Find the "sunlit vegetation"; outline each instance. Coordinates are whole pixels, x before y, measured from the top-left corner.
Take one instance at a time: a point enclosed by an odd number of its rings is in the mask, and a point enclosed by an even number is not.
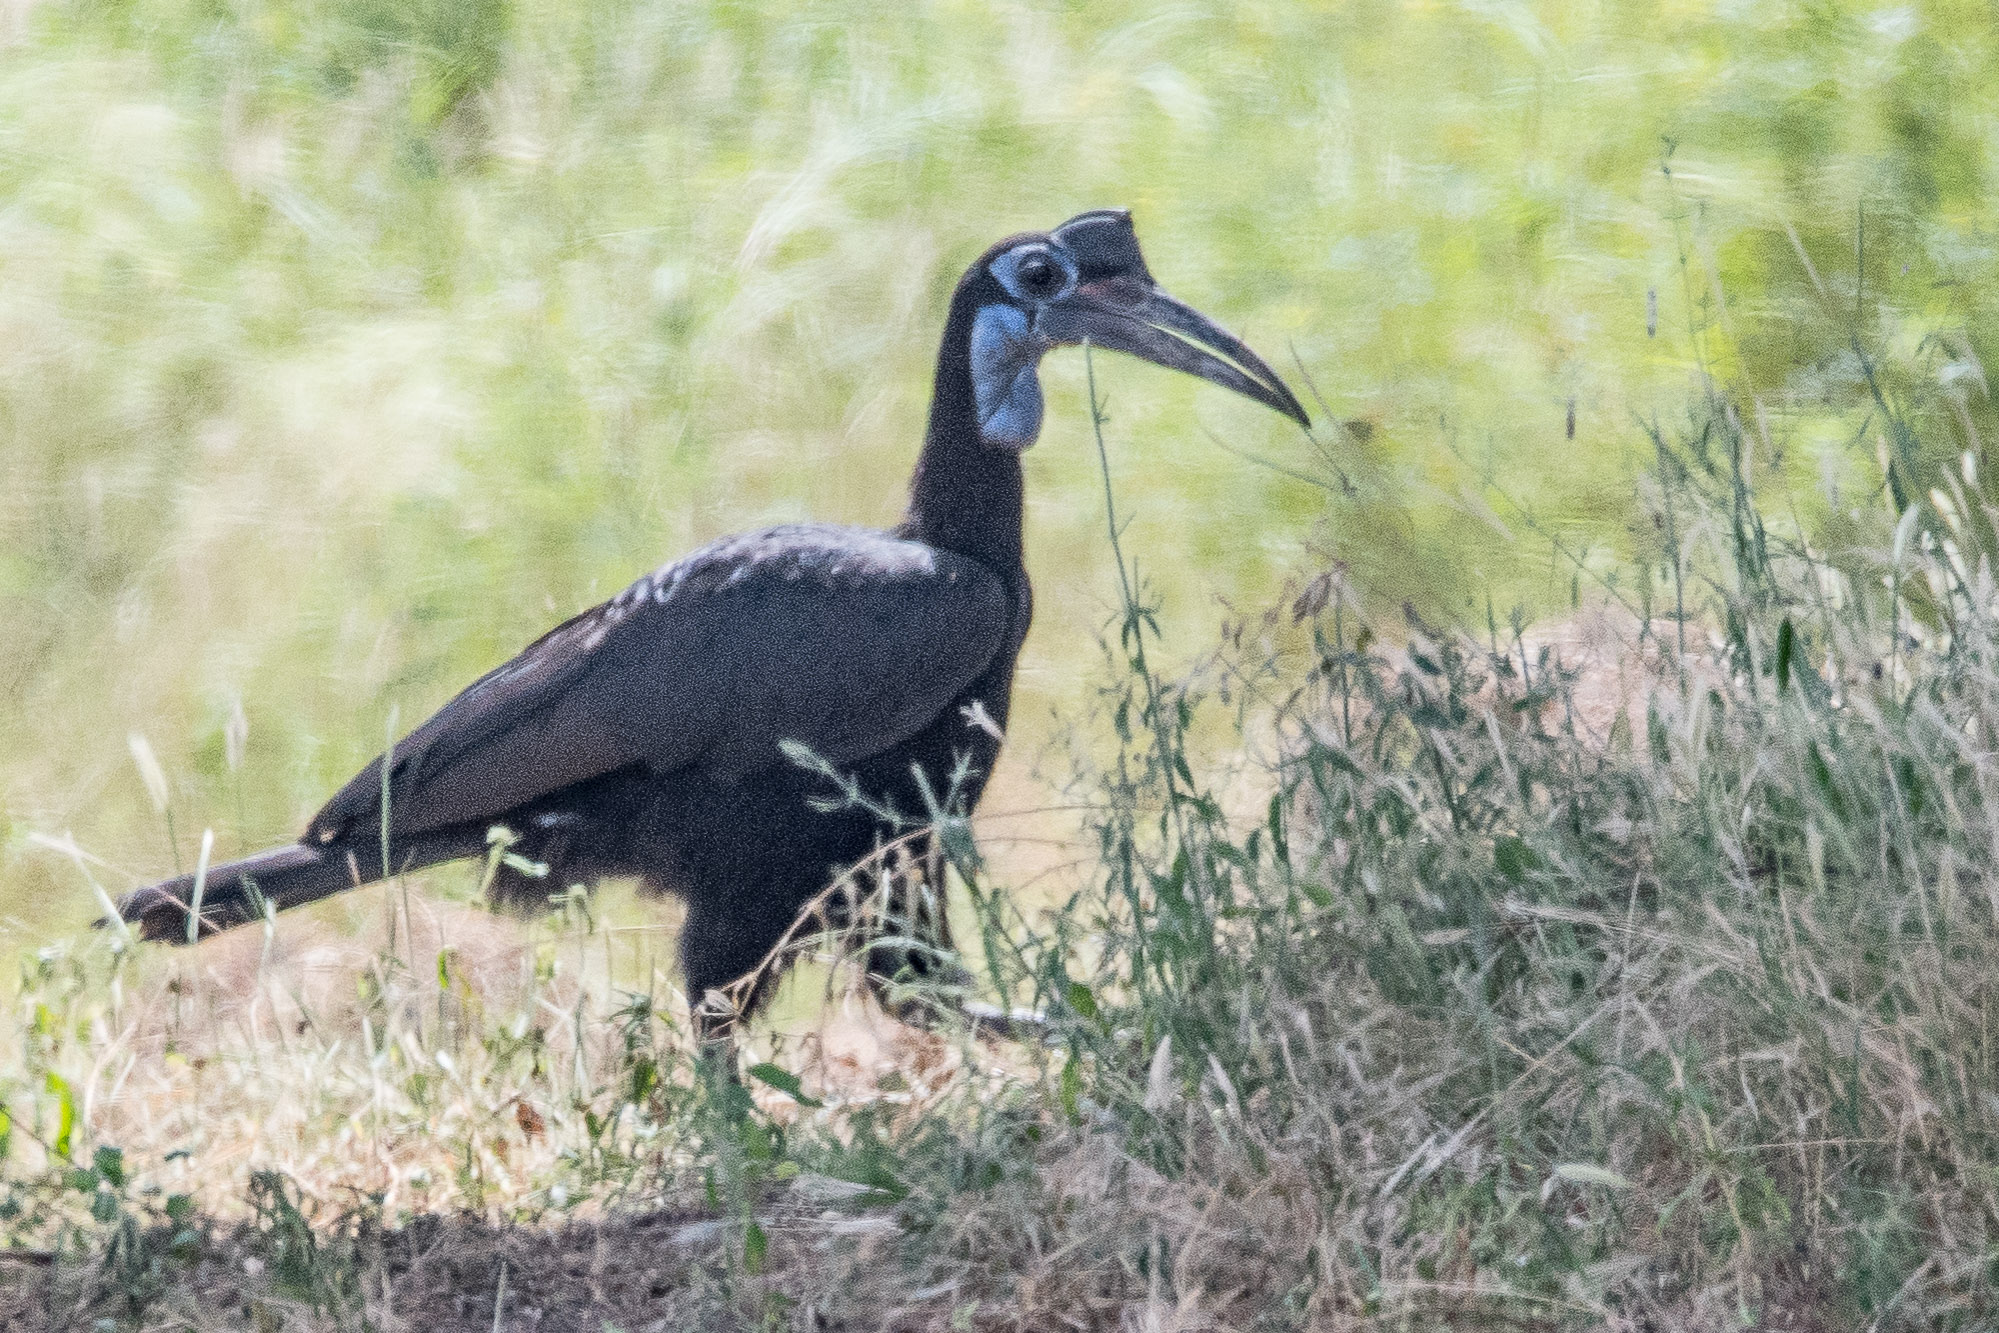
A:
[[[1999,595],[1992,465],[1999,47],[1977,7],[1644,12],[1578,7],[1084,7],[366,4],[113,6],[42,0],[0,18],[0,906],[17,975],[0,1056],[0,1318],[105,1328],[1163,1328],[1985,1329],[1999,1322],[1999,1018]],[[560,618],[706,537],[784,517],[892,522],[916,443],[948,284],[992,238],[1101,203],[1129,204],[1161,281],[1250,338],[1311,396],[1310,439],[1249,404],[1114,357],[1051,359],[1049,428],[1029,463],[1037,605],[1005,771],[973,828],[950,828],[965,946],[989,999],[1045,1013],[1042,1043],[888,1024],[837,965],[804,970],[732,1083],[692,1059],[671,963],[674,912],[616,887],[521,924],[477,906],[477,866],[385,886],[181,953],[86,929],[107,893],[284,837],[389,736]]]

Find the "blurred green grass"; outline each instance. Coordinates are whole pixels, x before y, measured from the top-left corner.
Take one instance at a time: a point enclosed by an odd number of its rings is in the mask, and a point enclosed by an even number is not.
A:
[[[1985,429],[1978,337],[1993,327],[1991,210],[1998,54],[1983,7],[1403,6],[689,4],[43,3],[0,14],[0,914],[43,927],[90,911],[74,872],[27,839],[66,830],[113,865],[149,877],[173,859],[126,742],[143,732],[167,772],[183,859],[209,823],[224,854],[283,837],[382,742],[558,619],[710,536],[783,518],[893,522],[921,427],[942,306],[962,266],[996,236],[1106,204],[1130,205],[1161,281],[1312,381],[1350,433],[1322,424],[1323,453],[1255,406],[1135,364],[1101,362],[1129,548],[1166,599],[1169,642],[1185,655],[1212,642],[1219,600],[1254,609],[1331,559],[1373,598],[1451,616],[1566,603],[1576,572],[1554,539],[1606,577],[1644,542],[1642,420],[1679,410],[1700,367],[1748,387],[1777,480],[1791,479],[1805,523],[1823,522],[1871,418],[1848,327],[1904,352],[1946,318],[1970,340],[1926,364],[1966,382],[1956,407]],[[1049,429],[1028,463],[1039,622],[1025,655],[1013,750],[1032,755],[1099,659],[1091,640],[1115,604],[1077,356],[1051,361]],[[1809,261],[1866,278],[1850,326],[1823,318]],[[1469,491],[1514,521],[1508,533],[1470,518]],[[226,737],[239,707],[249,726],[239,766]]]

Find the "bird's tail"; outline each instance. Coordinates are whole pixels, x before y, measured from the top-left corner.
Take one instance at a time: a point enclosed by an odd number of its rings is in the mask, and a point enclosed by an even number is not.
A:
[[[318,847],[298,844],[275,848],[238,861],[208,868],[197,890],[196,875],[184,875],[136,890],[118,903],[119,917],[138,926],[143,939],[188,942],[263,917],[266,905],[282,911],[396,874],[478,854],[486,848],[485,828],[465,826],[415,835],[391,844],[386,871],[379,843],[367,846],[341,841]]]

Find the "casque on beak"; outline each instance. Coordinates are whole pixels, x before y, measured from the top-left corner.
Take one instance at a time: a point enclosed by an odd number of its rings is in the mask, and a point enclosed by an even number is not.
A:
[[[1164,293],[1152,279],[1140,253],[1128,213],[1119,209],[1082,214],[1052,233],[1080,262],[1077,286],[1042,310],[1037,331],[1054,344],[1088,343],[1123,352],[1222,385],[1271,408],[1309,428],[1309,415],[1279,376],[1247,346],[1199,312]]]

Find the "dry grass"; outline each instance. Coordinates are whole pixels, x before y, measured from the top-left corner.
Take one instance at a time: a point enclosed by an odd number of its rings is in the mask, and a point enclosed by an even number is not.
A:
[[[380,894],[372,936],[340,937],[313,923],[163,958],[72,991],[47,1067],[65,1072],[90,1142],[118,1142],[135,1165],[182,1146],[192,1155],[133,1175],[200,1199],[216,1230],[161,1303],[224,1326],[251,1309],[264,1326],[489,1329],[497,1300],[511,1326],[558,1328],[718,1326],[1231,1329],[1259,1325],[1682,1329],[1851,1327],[1871,1288],[1890,1326],[1976,1325],[1989,1202],[1979,1181],[1994,1130],[1972,1048],[1999,965],[1985,892],[1930,898],[1930,932],[1854,972],[1856,940],[1898,938],[1850,917],[1866,904],[1834,887],[1768,895],[1755,854],[1718,858],[1698,894],[1657,848],[1662,828],[1628,807],[1597,821],[1595,849],[1637,877],[1576,898],[1548,892],[1565,866],[1559,833],[1517,830],[1533,857],[1486,866],[1494,962],[1462,968],[1474,928],[1450,923],[1420,894],[1295,918],[1293,947],[1321,960],[1299,974],[1238,923],[1216,941],[1253,969],[1169,1005],[1129,977],[1092,980],[1094,1022],[1067,999],[1068,1060],[966,1058],[975,1048],[880,1022],[852,995],[780,1052],[822,1109],[761,1086],[750,1119],[773,1144],[739,1214],[713,1170],[727,1156],[676,1034],[649,1020],[637,1042],[616,987],[614,931],[517,925],[447,902]],[[1742,711],[1672,710],[1659,778],[1697,804],[1718,752],[1771,753]],[[322,1229],[321,1292],[278,1281],[270,1209],[241,1224],[248,1171],[280,1169]],[[1360,860],[1317,790],[1299,804],[1290,856],[1305,882],[1340,885]],[[1502,682],[1456,734],[1460,775],[1503,752],[1525,765],[1551,732],[1486,724],[1514,697]],[[19,1290],[55,1293],[105,1311],[107,1260],[38,1275]],[[1569,731],[1614,808],[1619,748]],[[1362,712],[1368,726],[1406,726],[1411,697],[1383,694]],[[33,1005],[58,1000],[69,959],[45,959]],[[672,1092],[631,1096],[633,1068],[656,1059]],[[1398,882],[1449,898],[1451,868]],[[857,1147],[877,1152],[893,1189],[867,1192],[870,1169]],[[1425,840],[1451,846],[1447,813],[1430,808]],[[1390,767],[1365,780],[1378,789],[1417,780]],[[443,939],[454,949],[441,987],[434,961]],[[469,1209],[491,1220],[424,1220]],[[1098,945],[1112,973],[1121,944]]]
[[[18,1299],[131,1326],[252,1327],[671,1327],[957,1329],[1521,1328],[1707,1333],[1738,1329],[1986,1329],[1996,1316],[1999,1029],[1999,593],[1967,557],[1969,496],[1937,508],[1939,531],[1824,555],[1726,540],[1673,558],[1716,590],[1717,650],[1683,658],[1671,623],[1605,616],[1532,637],[1417,632],[1389,656],[1334,579],[1261,642],[1245,629],[1193,683],[1155,676],[1137,653],[1101,700],[1106,746],[1079,746],[1073,794],[1093,839],[1093,877],[1046,916],[1023,913],[969,853],[957,860],[989,985],[1048,1014],[1047,1044],[998,1046],[885,1024],[837,985],[814,1027],[768,1035],[746,1091],[696,1064],[678,1031],[657,928],[566,913],[527,928],[397,887],[357,896],[368,928],[343,938],[310,921],[188,953],[133,955],[103,935],[29,960],[5,1202],[16,1243],[44,1253]],[[1269,762],[1196,769],[1188,747],[1230,712]],[[1713,502],[1692,470],[1672,474],[1685,510]],[[1278,629],[1313,646],[1297,661],[1274,650]]]
[[[53,6],[0,66],[18,177],[43,192],[4,218],[7,451],[30,478],[5,496],[11,618],[8,819],[21,829],[76,828],[116,862],[164,859],[173,840],[130,779],[125,733],[148,730],[168,763],[156,814],[238,807],[238,832],[284,828],[376,741],[323,722],[439,697],[558,614],[716,529],[800,510],[876,521],[921,420],[922,312],[991,223],[1085,159],[1187,223],[1176,263],[1270,327],[1319,330],[1298,349],[1341,406],[1382,422],[1318,456],[1328,475],[1201,462],[1187,399],[1120,394],[1153,529],[1119,529],[1178,584],[1223,569],[1253,595],[1296,551],[1275,515],[1330,519],[1374,598],[1335,588],[1244,630],[1191,681],[1156,668],[1156,625],[1125,584],[1112,680],[1064,778],[1060,829],[987,821],[1019,854],[958,864],[987,982],[1048,1014],[1047,1044],[999,1046],[887,1024],[835,974],[807,976],[739,1087],[691,1058],[660,920],[577,905],[526,927],[464,906],[442,875],[189,951],[133,951],[102,934],[25,950],[0,1087],[0,1325],[55,1328],[1564,1329],[1991,1329],[1999,1271],[1999,647],[1988,413],[1975,338],[1938,337],[1879,293],[1950,294],[1989,325],[1963,232],[1926,214],[1860,246],[1834,207],[1807,234],[1724,222],[1688,241],[1684,189],[1724,212],[1711,161],[1658,172],[1657,91],[1741,84],[1734,62],[1657,80],[1549,79],[1440,19],[1345,47],[1347,74],[1327,80],[1316,12],[1277,13],[1226,60],[1292,71],[1298,123],[1327,122],[1307,170],[1262,92],[1205,110],[1186,73],[1219,59],[1205,21],[926,18],[882,10],[871,37],[820,47],[786,25],[667,24],[656,8],[526,14],[515,27],[423,31],[452,5],[350,26],[159,16],[159,33]],[[1050,597],[1023,692],[1072,703],[1101,593],[1066,576],[1100,558],[1096,484],[1050,428],[1034,521]],[[1542,633],[1421,631],[1377,609],[1513,565],[1545,536],[1616,608]],[[1834,82],[1931,145],[1990,80],[1931,77],[1961,53],[1888,59],[1828,24]],[[1560,169],[1450,166],[1512,97],[1550,144],[1628,135],[1600,208]],[[1676,256],[1696,364],[1752,383],[1739,404],[1698,379],[1686,429],[1662,432],[1648,392],[1685,390],[1641,310]],[[1458,428],[1494,431],[1481,514],[1406,499]],[[1416,133],[1369,165],[1348,140],[1363,79],[1410,85]],[[85,874],[8,836],[19,899],[78,900]],[[1538,502],[1630,527],[1615,557],[1573,550],[1532,518]],[[1655,475],[1603,502],[1608,436],[1646,418]],[[1269,189],[1251,225],[1198,198],[1254,156]],[[1835,142],[1836,123],[1783,93],[1764,108],[1785,144]],[[1528,337],[1498,316],[1526,295],[1595,312]],[[1154,104],[1218,131],[1155,160]],[[1277,244],[1329,260],[1261,294]],[[1441,114],[1411,64],[1477,89]],[[1050,805],[1015,770],[994,785],[1000,805]],[[1723,301],[1721,273],[1756,281],[1754,312]],[[1632,224],[1629,182],[1643,172],[1658,215]],[[1050,368],[1051,403],[1076,402],[1078,368]],[[1784,379],[1773,434],[1755,374]],[[1023,107],[1046,133],[998,147]],[[822,63],[866,95],[825,97]],[[1890,368],[1866,349],[1922,341]]]
[[[584,1159],[624,1156],[626,1176],[675,1164],[675,1143],[629,1094],[634,1061],[648,1059],[685,1086],[693,1063],[667,925],[526,922],[394,885],[359,897],[366,929],[348,934],[324,919],[281,919],[272,930],[241,929],[191,951],[154,951],[133,963],[89,939],[45,951],[37,963],[46,984],[28,991],[24,1027],[48,1026],[35,1012],[68,984],[67,1040],[56,1039],[42,1056],[67,1085],[92,1141],[120,1144],[135,1160],[177,1160],[150,1179],[220,1217],[239,1212],[250,1176],[275,1169],[323,1204],[368,1199],[388,1216],[468,1212],[498,1218],[570,1211],[588,1195],[549,1187]],[[961,1051],[941,1036],[889,1021],[841,974],[818,968],[797,980],[788,1020],[754,1040],[748,1058],[777,1057],[798,1071],[811,1095],[841,1108],[867,1102],[920,1107],[961,1073]],[[755,1091],[764,1112],[784,1121],[799,1112],[793,1099],[764,1086]]]

